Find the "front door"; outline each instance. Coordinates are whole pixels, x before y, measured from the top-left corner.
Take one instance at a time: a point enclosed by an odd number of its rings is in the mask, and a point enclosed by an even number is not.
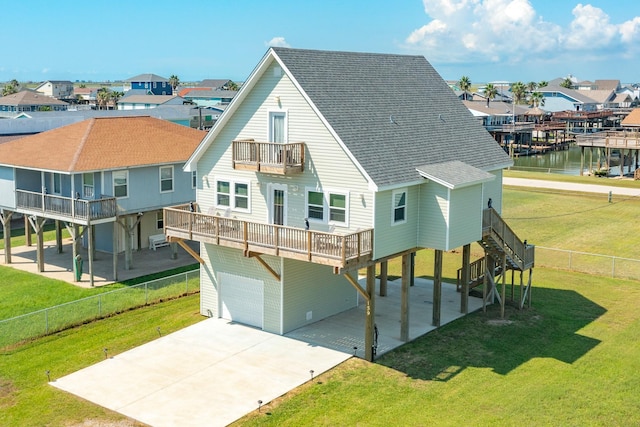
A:
[[[273,184],[271,187],[270,196],[271,200],[270,219],[270,224],[281,225],[286,225],[286,211],[287,189],[287,185],[277,184]]]

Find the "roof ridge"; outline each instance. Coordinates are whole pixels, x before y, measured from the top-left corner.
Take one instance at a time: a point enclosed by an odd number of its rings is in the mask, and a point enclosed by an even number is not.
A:
[[[96,118],[92,118],[89,123],[81,140],[77,147],[76,151],[72,160],[70,163],[69,171],[74,170],[86,143],[89,137],[96,120]]]

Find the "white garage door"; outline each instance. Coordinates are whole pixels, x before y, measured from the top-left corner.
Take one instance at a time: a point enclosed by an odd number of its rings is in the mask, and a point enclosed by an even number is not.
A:
[[[233,275],[228,273],[219,273],[219,279],[222,310],[222,318],[247,325],[263,328],[263,311],[264,289],[263,281],[255,279]]]

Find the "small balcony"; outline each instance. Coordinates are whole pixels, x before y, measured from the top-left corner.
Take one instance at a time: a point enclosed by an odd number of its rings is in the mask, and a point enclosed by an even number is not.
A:
[[[247,257],[252,253],[267,254],[332,266],[337,272],[344,269],[360,268],[372,260],[373,229],[344,234],[315,231],[277,225],[253,222],[189,211],[188,204],[164,209],[164,228],[168,241],[172,238],[191,240],[233,248],[242,249]]]
[[[29,215],[34,215],[81,224],[86,224],[113,221],[117,214],[117,205],[115,197],[108,197],[95,200],[76,199],[43,193],[20,190],[16,190],[16,207],[19,212]]]
[[[288,143],[258,142],[251,139],[244,140],[236,140],[232,142],[232,153],[233,168],[239,170],[248,170],[272,174],[287,175],[299,173],[303,172],[304,166],[305,144],[300,142],[298,143]]]

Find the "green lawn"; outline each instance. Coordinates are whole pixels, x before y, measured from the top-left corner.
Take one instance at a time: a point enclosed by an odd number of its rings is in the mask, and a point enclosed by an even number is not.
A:
[[[640,425],[640,412],[637,398],[640,394],[640,315],[636,308],[640,303],[640,288],[637,282],[609,279],[581,274],[537,269],[532,309],[519,311],[508,305],[505,322],[499,319],[499,306],[491,306],[487,313],[476,312],[441,328],[381,357],[375,364],[353,359],[299,388],[241,420],[236,425],[266,425],[289,426],[312,425],[353,425],[382,426],[394,425],[483,426],[553,425],[574,426],[599,425]]]
[[[609,186],[631,188],[640,188],[640,181],[628,179],[603,178],[592,176],[579,176],[563,174],[534,172],[527,171],[505,170],[503,175],[506,177],[543,180],[550,181],[556,181],[574,183],[605,185]]]
[[[199,310],[199,295],[193,295],[163,303],[138,309],[71,329],[11,348],[0,350],[0,426],[7,426],[108,426],[124,417],[50,386],[47,382],[46,370],[50,371],[51,379],[59,378],[104,359],[103,349],[107,347],[110,355],[115,355],[158,338],[158,326],[164,335],[202,320]],[[85,424],[89,419],[91,423]]]

